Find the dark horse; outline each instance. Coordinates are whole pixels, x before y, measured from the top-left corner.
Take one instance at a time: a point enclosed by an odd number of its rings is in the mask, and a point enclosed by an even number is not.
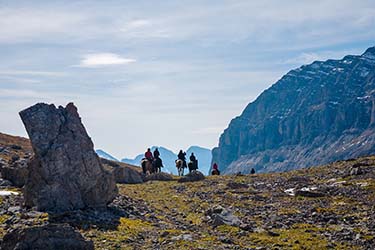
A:
[[[154,159],[153,162],[153,173],[160,173],[161,171],[162,166],[163,168],[162,160],[158,157]]]
[[[190,172],[194,171],[198,169],[198,160],[194,161],[196,162],[190,161],[188,164],[189,172],[192,173]]]
[[[151,174],[161,172],[161,167],[163,167],[162,162],[163,161],[159,158],[154,158],[152,162],[149,160],[145,158],[141,160],[141,164],[142,168],[144,174]]]

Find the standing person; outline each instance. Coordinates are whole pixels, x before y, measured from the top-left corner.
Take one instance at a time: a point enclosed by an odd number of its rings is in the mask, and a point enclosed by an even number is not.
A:
[[[219,172],[217,163],[214,163],[213,165],[213,169],[211,173],[211,175],[220,175],[220,170]]]
[[[145,153],[145,158],[151,162],[153,161],[153,155],[150,149],[149,147]]]
[[[191,163],[192,165],[193,163],[191,170],[189,166],[190,173],[192,170],[197,170],[198,168],[198,162],[194,154],[195,153],[191,153],[191,155],[189,159],[190,159]]]

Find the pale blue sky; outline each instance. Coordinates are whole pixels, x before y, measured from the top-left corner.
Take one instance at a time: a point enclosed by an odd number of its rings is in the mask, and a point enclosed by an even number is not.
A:
[[[227,1],[214,0],[206,1],[153,1],[0,1],[0,132],[26,136],[17,112],[37,102],[45,102],[63,105],[70,101],[76,103],[83,121],[97,148],[101,148],[119,158],[133,156],[151,145],[162,145],[175,151],[193,145],[211,148],[217,144],[219,136],[231,119],[240,114],[246,105],[291,69],[313,61],[331,58],[340,58],[347,54],[360,54],[368,47],[375,45],[375,1],[328,0],[324,1],[249,1],[245,0]]]

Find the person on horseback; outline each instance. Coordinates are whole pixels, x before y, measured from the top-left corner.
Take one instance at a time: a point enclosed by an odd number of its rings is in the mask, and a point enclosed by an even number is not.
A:
[[[197,170],[198,168],[198,161],[195,156],[194,153],[191,153],[189,166],[189,170],[190,172],[194,170]]]
[[[217,163],[214,163],[213,165],[213,169],[211,173],[211,175],[220,175],[220,170],[219,172]]]
[[[160,156],[160,151],[159,153],[158,148],[155,148],[154,152],[153,153],[153,157],[155,158],[159,158]]]
[[[151,162],[153,161],[153,155],[150,148],[149,147],[145,153],[145,158]]]
[[[153,167],[155,172],[161,172],[161,167],[163,167],[162,161],[160,157],[160,151],[159,153],[158,148],[155,148],[154,152],[153,153],[154,160],[153,161]]]
[[[183,150],[180,150],[178,155],[178,159],[182,160],[183,162],[183,167],[185,168],[187,167],[186,162],[186,152],[183,152]]]

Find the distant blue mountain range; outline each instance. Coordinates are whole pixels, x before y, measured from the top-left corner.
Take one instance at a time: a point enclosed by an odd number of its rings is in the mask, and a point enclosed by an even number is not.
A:
[[[100,149],[96,149],[98,150],[95,150],[99,157],[110,160],[115,161],[119,161],[119,160],[106,152]]]

